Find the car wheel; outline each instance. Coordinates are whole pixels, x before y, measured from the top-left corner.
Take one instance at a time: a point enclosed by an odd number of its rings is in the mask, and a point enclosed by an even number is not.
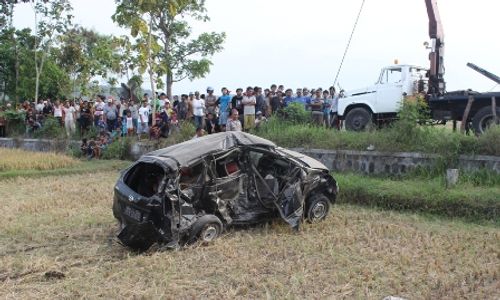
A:
[[[488,106],[481,109],[474,115],[472,124],[473,124],[474,131],[478,134],[483,134],[489,127],[494,125],[495,121],[494,120],[493,111],[491,106]],[[499,118],[500,118],[500,107],[496,107],[496,113]]]
[[[354,131],[360,131],[371,128],[372,123],[372,117],[371,113],[367,109],[360,107],[350,110],[347,114],[345,120],[345,125],[347,130]]]
[[[217,216],[213,215],[205,215],[198,219],[192,226],[191,232],[189,238],[189,243],[193,243],[197,241],[204,243],[209,243],[215,240],[222,233],[223,229],[223,224]]]
[[[318,195],[313,197],[308,205],[307,204],[306,217],[307,221],[311,223],[315,223],[324,220],[328,214],[330,207],[330,202],[326,196],[324,195]]]

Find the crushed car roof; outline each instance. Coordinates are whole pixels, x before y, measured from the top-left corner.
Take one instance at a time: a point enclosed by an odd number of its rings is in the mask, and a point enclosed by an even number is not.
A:
[[[198,138],[189,140],[185,142],[151,152],[144,155],[142,159],[146,160],[153,157],[158,158],[166,162],[170,167],[175,168],[179,166],[188,166],[190,162],[195,161],[211,153],[215,153],[228,150],[240,146],[249,146],[253,145],[271,147],[275,148],[276,146],[273,142],[245,132],[232,132],[224,132],[213,134]]]

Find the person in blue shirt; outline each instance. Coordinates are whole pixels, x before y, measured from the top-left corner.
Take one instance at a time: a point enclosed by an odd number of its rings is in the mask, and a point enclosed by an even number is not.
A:
[[[285,92],[285,96],[283,100],[283,103],[284,107],[287,107],[290,103],[294,102],[293,93],[291,89],[287,89]]]
[[[228,119],[229,111],[229,105],[232,99],[232,97],[230,94],[228,89],[224,87],[224,88],[221,89],[222,94],[223,95],[218,98],[217,102],[219,106],[219,123],[218,121],[219,126],[225,128]]]

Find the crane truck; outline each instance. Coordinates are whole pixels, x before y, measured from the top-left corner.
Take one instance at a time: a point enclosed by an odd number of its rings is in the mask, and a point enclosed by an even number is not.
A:
[[[448,121],[464,121],[472,126],[476,134],[482,134],[500,115],[500,92],[481,93],[469,90],[455,91],[450,92],[446,91],[444,60],[444,35],[436,0],[425,0],[429,22],[429,36],[432,44],[425,44],[430,50],[429,58],[430,64],[429,68],[412,65],[397,64],[383,68],[376,83],[368,87],[347,92],[339,99],[338,108],[339,117],[344,123],[347,130],[361,131],[374,124],[381,124],[389,122],[397,118],[397,114],[404,96],[422,95],[425,99],[430,110],[432,119],[441,123]],[[469,62],[467,65],[481,74],[500,84],[500,77],[493,74]]]

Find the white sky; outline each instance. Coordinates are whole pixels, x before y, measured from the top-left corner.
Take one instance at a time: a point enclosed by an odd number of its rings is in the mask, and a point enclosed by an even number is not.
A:
[[[332,84],[357,13],[362,0],[311,0],[307,1],[291,0],[207,0],[207,7],[211,22],[193,24],[194,34],[205,31],[226,31],[227,37],[224,50],[213,57],[213,65],[210,74],[204,79],[192,81],[186,80],[174,85],[174,94],[198,90],[203,91],[211,85],[218,91],[225,85],[233,91],[238,87],[255,86],[269,87],[272,83],[281,84],[294,89],[298,87],[327,87]],[[367,0],[339,79],[341,86],[347,90],[372,85],[378,77],[380,69],[398,59],[400,63],[428,66],[428,51],[423,46],[423,42],[428,40],[428,22],[424,0]],[[445,34],[445,59],[447,90],[454,90],[471,88],[478,91],[500,90],[493,81],[466,67],[466,62],[472,62],[500,76],[500,43],[497,16],[500,9],[500,0],[438,0],[439,7]],[[120,28],[111,21],[111,16],[114,12],[115,4],[113,0],[72,0],[76,22],[84,26],[106,34],[127,34],[126,30]],[[13,24],[17,27],[33,27],[33,14],[30,5],[20,3],[16,8]],[[143,87],[149,87],[149,83],[145,83]]]

